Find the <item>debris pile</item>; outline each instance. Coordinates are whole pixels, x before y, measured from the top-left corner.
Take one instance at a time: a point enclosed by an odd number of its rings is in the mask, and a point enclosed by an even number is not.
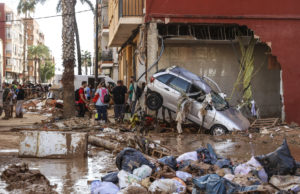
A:
[[[22,163],[24,164],[16,165],[12,165],[9,167],[2,173],[1,178],[3,180],[8,184],[7,189],[9,191],[17,190],[21,188],[24,193],[30,193],[41,194],[45,193],[54,194],[58,193],[55,190],[54,192],[55,186],[51,186],[49,180],[38,170],[31,170],[28,168],[28,164]]]
[[[290,153],[286,140],[284,140],[283,144],[276,150],[270,154],[253,157],[247,162],[239,164],[233,162],[229,159],[218,156],[210,144],[206,147],[200,148],[194,151],[185,153],[179,156],[166,156],[157,160],[143,154],[138,150],[131,148],[125,148],[116,156],[116,165],[119,171],[110,173],[98,180],[92,182],[92,193],[115,193],[131,193],[137,191],[140,193],[199,193],[205,192],[210,194],[217,193],[232,193],[255,192],[266,192],[270,193],[283,192],[292,192],[296,193],[300,191],[300,177],[296,174],[297,166],[296,162]]]
[[[46,99],[48,100],[40,99],[32,99],[25,102],[24,101],[23,107],[27,113],[34,113],[43,114],[49,116],[54,115],[57,117],[60,115],[62,115],[63,102],[62,100],[58,100]]]

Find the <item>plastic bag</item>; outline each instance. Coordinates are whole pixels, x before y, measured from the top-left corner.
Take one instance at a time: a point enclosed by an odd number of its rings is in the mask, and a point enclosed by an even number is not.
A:
[[[138,177],[123,170],[121,170],[118,174],[119,183],[119,187],[122,189],[125,188],[134,183],[138,183],[142,181],[140,180],[143,180]]]
[[[231,182],[227,179],[223,178],[216,174],[209,174],[204,176],[193,178],[193,182],[196,188],[196,192],[194,189],[192,193],[199,193],[199,191],[205,191],[206,194],[230,194],[232,193],[256,191],[259,187],[257,185],[253,186],[240,186]]]
[[[114,184],[110,182],[102,182],[98,180],[97,181],[93,181],[91,184],[91,194],[117,194],[119,190],[119,188]]]
[[[116,166],[117,166],[119,170],[124,170],[128,172],[132,173],[134,169],[141,167],[142,165],[146,165],[152,168],[152,169],[156,167],[148,161],[143,155],[142,153],[132,148],[125,148],[117,155],[116,160]]]
[[[174,170],[177,170],[177,162],[175,157],[173,156],[166,156],[158,160],[158,162],[162,163],[168,166]]]
[[[192,175],[189,173],[181,171],[176,171],[176,176],[184,181],[187,181],[188,178],[192,178]]]
[[[241,164],[237,166],[234,170],[234,174],[247,175],[249,172],[254,171],[258,171],[258,176],[262,181],[263,182],[268,182],[268,176],[264,169],[258,161],[253,157],[246,163],[242,164]]]
[[[102,177],[101,180],[107,182],[111,182],[117,184],[118,182],[118,173],[120,172],[114,172],[110,173]]]
[[[171,180],[174,180],[176,187],[176,193],[183,193],[181,194],[186,193],[186,185],[180,178],[176,177]]]
[[[231,161],[228,159],[220,159],[216,161],[215,165],[216,165],[221,168],[232,168]]]
[[[160,180],[155,180],[150,186],[148,189],[148,191],[153,192],[160,192],[171,193],[176,192],[177,188],[177,187],[174,180],[170,179],[158,179]]]
[[[140,178],[141,179],[143,179],[150,176],[152,173],[152,168],[150,168],[150,167],[146,165],[142,165],[142,166],[138,168],[133,171],[133,175],[134,175]]]
[[[195,151],[191,152],[188,152],[181,155],[175,160],[178,162],[180,162],[185,160],[189,160],[196,161],[198,160],[197,156],[197,152]]]
[[[295,174],[297,167],[296,163],[290,152],[286,139],[285,138],[282,145],[273,152],[266,155],[258,156],[254,158],[264,167],[264,168],[269,177],[271,177],[274,175],[287,175],[291,174],[291,175]]]

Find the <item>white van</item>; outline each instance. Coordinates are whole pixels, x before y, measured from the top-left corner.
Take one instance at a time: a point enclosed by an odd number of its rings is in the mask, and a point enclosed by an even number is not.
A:
[[[93,87],[94,87],[95,81],[95,76],[91,75],[75,75],[74,84],[74,90],[78,90],[76,89],[80,88],[82,81],[86,81],[87,83]],[[105,81],[106,85],[108,86],[115,87],[116,85],[115,81],[113,80],[109,77],[105,75],[99,75],[98,78],[99,82],[101,82]],[[62,77],[62,75],[55,75],[53,83],[53,85],[60,87],[62,87],[62,81],[61,83]]]

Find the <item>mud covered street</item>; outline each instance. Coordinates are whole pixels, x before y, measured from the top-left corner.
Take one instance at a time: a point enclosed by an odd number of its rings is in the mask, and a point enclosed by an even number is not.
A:
[[[10,124],[6,124],[0,127],[3,131],[0,136],[0,165],[1,173],[9,166],[13,164],[27,163],[30,169],[38,169],[48,179],[51,185],[55,186],[54,190],[59,193],[89,193],[91,188],[91,181],[98,180],[109,172],[118,170],[115,164],[118,151],[101,148],[96,146],[88,145],[88,158],[68,159],[21,158],[18,157],[20,136],[23,130],[43,131],[47,125],[47,130],[53,131],[52,127],[57,126],[61,126],[60,131],[70,130],[67,124],[71,125],[75,128],[71,132],[79,132],[84,131],[95,137],[107,137],[107,141],[114,142],[116,136],[123,137],[134,137],[140,133],[123,129],[129,126],[126,124],[113,124],[114,120],[110,118],[111,124],[100,124],[95,123],[91,125],[90,121],[86,119],[87,125],[80,126],[73,120],[59,120],[55,122],[45,122],[45,117],[36,113],[31,121],[32,115],[25,115],[25,120],[10,120]],[[282,144],[283,140],[286,138],[292,154],[296,161],[300,161],[300,130],[296,127],[284,126],[276,126],[270,129],[244,133],[236,133],[219,136],[214,136],[202,133],[200,134],[191,132],[188,128],[184,128],[184,134],[177,134],[167,129],[162,133],[151,131],[144,137],[156,143],[162,148],[163,152],[171,155],[178,156],[184,153],[192,151],[211,144],[217,155],[226,158],[230,158],[234,165],[248,161],[251,157],[269,153],[273,151]],[[10,193],[7,189],[7,184],[1,178],[0,185],[0,193]],[[25,191],[21,189],[14,191],[21,194]],[[131,146],[125,142],[124,147]],[[111,118],[113,112],[109,110]]]

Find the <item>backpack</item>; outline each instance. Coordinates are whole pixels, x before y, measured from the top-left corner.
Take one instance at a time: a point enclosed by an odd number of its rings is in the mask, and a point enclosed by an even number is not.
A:
[[[107,95],[106,93],[104,97],[103,100],[104,98],[104,103],[109,103],[110,101],[110,96],[107,92]]]
[[[80,99],[79,92],[80,88],[76,90],[75,93],[75,101],[79,101]]]

